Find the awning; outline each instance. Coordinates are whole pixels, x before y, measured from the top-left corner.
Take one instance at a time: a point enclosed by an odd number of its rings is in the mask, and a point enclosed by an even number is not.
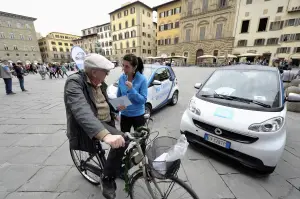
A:
[[[230,54],[229,55],[228,53],[227,58],[237,58],[237,56]],[[225,54],[224,56],[219,56],[219,58],[226,58]]]
[[[208,58],[212,58],[216,59],[218,57],[211,55],[203,55],[196,58],[199,59]]]
[[[237,56],[240,57],[252,57],[263,56],[261,54],[247,53],[240,55]]]
[[[300,54],[295,54],[291,56],[291,59],[300,59]]]

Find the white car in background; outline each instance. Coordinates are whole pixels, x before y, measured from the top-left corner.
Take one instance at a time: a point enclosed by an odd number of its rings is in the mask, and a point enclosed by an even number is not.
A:
[[[145,105],[145,114],[151,114],[151,112],[169,104],[173,105],[177,104],[178,100],[179,92],[178,82],[175,74],[172,68],[168,66],[158,65],[145,65],[144,71],[143,73],[146,77],[148,81],[148,94],[147,101]],[[118,79],[114,84],[110,85],[107,90],[108,98],[113,99],[117,98]]]
[[[285,98],[281,77],[278,69],[273,67],[261,66],[238,65],[231,67],[230,66],[216,70],[203,84],[198,83],[194,86],[199,89],[195,96],[194,95],[190,101],[188,109],[183,114],[180,127],[181,133],[186,135],[189,142],[199,144],[209,149],[234,159],[249,167],[254,168],[264,173],[269,174],[273,172],[283,152],[286,141],[286,113],[287,111],[285,101],[300,102],[300,95],[291,93]]]

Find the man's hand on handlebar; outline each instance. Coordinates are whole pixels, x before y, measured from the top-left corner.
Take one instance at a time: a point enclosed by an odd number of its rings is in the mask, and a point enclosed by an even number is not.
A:
[[[116,148],[125,147],[125,141],[122,135],[115,135],[109,134],[107,135],[103,138],[103,141],[108,144],[113,148]]]

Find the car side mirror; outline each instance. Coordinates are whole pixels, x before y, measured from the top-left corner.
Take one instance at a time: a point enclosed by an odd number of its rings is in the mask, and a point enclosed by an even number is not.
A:
[[[161,85],[162,84],[161,81],[155,80],[152,82],[152,85]]]
[[[290,102],[300,102],[300,94],[293,93],[289,93],[287,97],[286,98],[287,101]]]
[[[194,86],[194,88],[199,89],[200,89],[200,88],[202,85],[202,83],[196,83]]]

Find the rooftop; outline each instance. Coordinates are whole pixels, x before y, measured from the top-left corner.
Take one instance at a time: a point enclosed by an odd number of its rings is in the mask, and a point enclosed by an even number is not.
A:
[[[48,36],[50,34],[62,34],[71,36],[80,37],[80,36],[66,33],[58,32],[50,32],[49,34],[48,32]]]
[[[77,41],[83,39],[91,37],[95,37],[96,35],[96,38],[98,34],[96,33],[92,33],[94,34],[84,35],[86,36],[82,36],[79,38],[72,41]]]
[[[106,23],[99,25],[93,26],[88,28],[82,29],[82,31],[92,28],[102,27],[108,25],[110,25],[110,22],[107,23]]]
[[[4,16],[8,17],[21,19],[25,20],[34,21],[38,19],[36,18],[30,17],[16,14],[4,12],[0,11],[0,16]]]
[[[173,0],[168,2],[167,2],[154,7],[153,8],[154,11],[157,11],[158,8],[169,5],[170,4],[181,1],[182,0]]]
[[[152,8],[140,1],[136,1],[131,3],[130,3],[123,6],[109,13],[110,14],[117,12],[125,8],[127,8],[133,5],[138,4],[139,4],[151,10],[152,10]]]

